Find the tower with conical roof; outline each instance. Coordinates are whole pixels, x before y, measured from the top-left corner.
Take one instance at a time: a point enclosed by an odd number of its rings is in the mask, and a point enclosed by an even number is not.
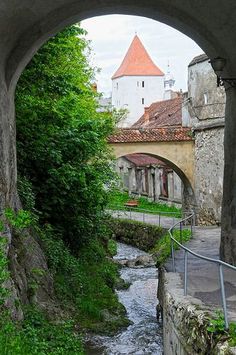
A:
[[[118,109],[127,109],[129,113],[125,121],[120,124],[124,127],[129,127],[144,113],[144,107],[150,106],[154,101],[163,100],[164,92],[164,74],[154,63],[137,35],[136,34],[119,68],[112,77],[112,105]]]

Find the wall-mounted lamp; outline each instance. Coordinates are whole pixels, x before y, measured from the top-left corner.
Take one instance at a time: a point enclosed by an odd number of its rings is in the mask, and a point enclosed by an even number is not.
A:
[[[209,59],[209,63],[211,63],[212,67],[215,72],[217,76],[217,87],[222,86],[224,86],[225,83],[229,84],[232,87],[236,87],[236,78],[223,78],[222,75],[223,70],[226,64],[226,60],[225,58],[217,57],[210,60]]]

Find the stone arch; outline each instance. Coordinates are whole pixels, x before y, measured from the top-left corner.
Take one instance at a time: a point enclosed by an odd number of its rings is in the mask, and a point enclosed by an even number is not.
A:
[[[194,0],[187,2],[183,0],[148,0],[89,0],[85,1],[65,0],[42,0],[31,2],[27,0],[22,0],[17,4],[11,0],[1,0],[0,29],[0,157],[0,205],[13,204],[16,196],[16,161],[15,138],[14,103],[14,92],[17,81],[25,66],[37,50],[46,40],[66,26],[89,17],[107,14],[118,13],[144,16],[167,24],[179,30],[194,40],[206,53],[211,58],[219,56],[226,58],[227,62],[223,75],[230,77],[236,77],[236,48],[235,44],[236,22],[236,9],[234,0],[223,2],[219,0],[208,0],[204,1]],[[222,214],[222,232],[221,255],[225,260],[236,264],[236,191],[235,187],[236,171],[236,89],[228,86],[226,93],[227,98],[226,107],[225,142],[225,163]]]
[[[196,210],[196,200],[195,196],[194,189],[189,179],[181,168],[172,161],[162,156],[163,155],[153,154],[150,150],[150,152],[145,151],[144,153],[141,149],[141,151],[135,152],[135,154],[143,154],[151,156],[156,158],[162,161],[168,165],[171,169],[173,169],[180,178],[183,184],[182,205],[182,209],[185,211],[189,211]],[[127,153],[129,154],[122,155],[116,154],[116,158],[128,156],[128,155],[132,153]]]
[[[110,145],[113,149],[113,152],[116,157],[123,156],[129,154],[138,153],[149,154],[154,156],[161,157],[167,161],[173,162],[176,166],[186,177],[189,181],[192,187],[194,184],[194,141],[172,141],[170,142],[148,142],[116,143],[110,143]]]
[[[149,1],[147,5],[145,0],[141,0],[137,1],[133,0],[118,0],[106,1],[94,0],[82,2],[72,2],[64,0],[60,2],[60,7],[54,8],[48,3],[48,13],[46,4],[45,6],[46,13],[44,17],[40,18],[28,8],[27,19],[30,24],[19,34],[6,60],[6,80],[8,87],[14,90],[17,80],[25,66],[40,47],[46,40],[61,30],[66,26],[87,18],[101,15],[118,13],[123,14],[142,16],[162,22],[175,28],[191,38],[210,56],[215,56],[217,52],[215,48],[222,53],[225,51],[221,47],[217,37],[202,23],[201,18],[192,13],[192,8],[183,3],[181,0],[177,0],[174,4],[166,4],[166,1],[162,0],[157,1],[153,0]],[[29,15],[35,17],[35,22],[29,21]]]

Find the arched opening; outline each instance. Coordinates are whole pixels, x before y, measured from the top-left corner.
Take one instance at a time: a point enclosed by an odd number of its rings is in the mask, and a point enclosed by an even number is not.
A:
[[[183,211],[190,211],[195,209],[196,205],[194,190],[189,180],[183,171],[173,162],[155,154],[138,152],[139,153],[129,154],[123,156],[117,157],[115,164],[115,168],[121,180],[121,188],[129,192],[129,195],[144,196],[155,202],[160,201],[181,206]]]
[[[66,26],[79,20],[93,16],[104,14],[119,13],[140,15],[164,22],[178,29],[196,41],[207,54],[212,58],[220,55],[228,59],[224,75],[229,76],[235,76],[236,69],[235,64],[236,52],[233,45],[234,41],[234,24],[228,22],[228,16],[230,12],[233,17],[234,10],[231,3],[217,6],[211,1],[203,6],[199,4],[192,6],[180,0],[171,5],[163,1],[151,1],[148,5],[144,2],[126,1],[114,1],[105,2],[91,1],[82,4],[78,3],[48,2],[45,6],[29,7],[23,1],[17,10],[13,8],[11,3],[4,9],[2,22],[1,61],[1,116],[4,133],[2,135],[2,185],[3,205],[7,203],[14,204],[15,200],[16,166],[14,108],[14,92],[17,80],[26,64],[41,45],[50,37]],[[235,203],[234,188],[235,164],[231,164],[235,159],[234,133],[236,130],[234,118],[235,114],[235,90],[230,87],[227,93],[227,100],[226,115],[227,121],[225,139],[225,165],[224,184],[223,217],[222,221],[223,233],[222,255],[225,259],[233,260],[231,254],[236,254],[234,219]],[[229,248],[223,244],[231,245]],[[6,36],[6,28],[9,32]]]
[[[45,41],[67,25],[71,24],[88,17],[102,14],[119,13],[140,15],[164,22],[180,30],[196,41],[211,59],[219,55],[227,59],[227,64],[224,76],[236,77],[236,50],[234,45],[236,26],[235,20],[236,10],[231,1],[226,3],[216,4],[214,0],[210,0],[204,3],[196,1],[187,3],[182,0],[168,3],[162,0],[141,1],[132,1],[117,0],[76,2],[68,0],[45,1],[35,2],[29,6],[26,0],[22,0],[18,7],[9,1],[2,10],[0,33],[0,50],[1,54],[0,63],[0,145],[1,157],[0,162],[1,174],[0,178],[1,206],[9,205],[17,207],[16,179],[17,174],[16,163],[15,134],[14,105],[14,92],[17,81],[23,69],[37,50]],[[236,264],[236,222],[235,218],[236,202],[236,191],[234,187],[236,174],[236,143],[235,139],[236,125],[235,117],[236,113],[236,96],[234,88],[228,87],[227,94],[225,142],[225,159],[224,192],[222,220],[222,233],[221,256],[227,261]],[[186,182],[187,194],[191,200],[192,186],[191,179],[185,171],[174,163],[173,168]],[[165,159],[167,163],[176,161],[163,158],[161,154],[155,156]],[[204,99],[207,103],[207,97],[204,92]]]
[[[38,21],[37,25],[30,27],[28,23],[27,29],[19,34],[17,43],[14,44],[12,49],[7,58],[7,73],[6,77],[7,85],[14,90],[17,80],[24,67],[41,45],[49,38],[65,27],[69,25],[90,17],[109,14],[122,14],[142,16],[162,22],[171,26],[182,32],[194,40],[210,57],[215,56],[219,49],[220,45],[214,35],[207,32],[202,25],[199,18],[189,17],[187,13],[192,11],[183,6],[167,6],[161,1],[157,3],[153,1],[147,5],[141,2],[137,3],[131,0],[128,5],[124,0],[119,2],[115,0],[105,4],[95,1],[84,4],[74,4],[70,6],[62,4],[62,6],[53,11],[49,11],[44,18]]]

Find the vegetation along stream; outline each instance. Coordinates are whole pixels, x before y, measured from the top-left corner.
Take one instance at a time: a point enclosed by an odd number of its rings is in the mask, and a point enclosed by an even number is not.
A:
[[[145,354],[154,355],[162,354],[162,327],[157,321],[156,317],[157,293],[157,271],[151,258],[148,254],[134,247],[129,246],[118,242],[118,253],[114,258],[116,262],[123,265],[120,272],[122,278],[130,285],[129,289],[117,291],[120,301],[125,306],[129,318],[131,322],[130,326],[119,333],[111,337],[105,336],[97,336],[90,338],[85,349],[88,355],[110,354],[114,355],[125,354],[130,354],[141,355]]]

